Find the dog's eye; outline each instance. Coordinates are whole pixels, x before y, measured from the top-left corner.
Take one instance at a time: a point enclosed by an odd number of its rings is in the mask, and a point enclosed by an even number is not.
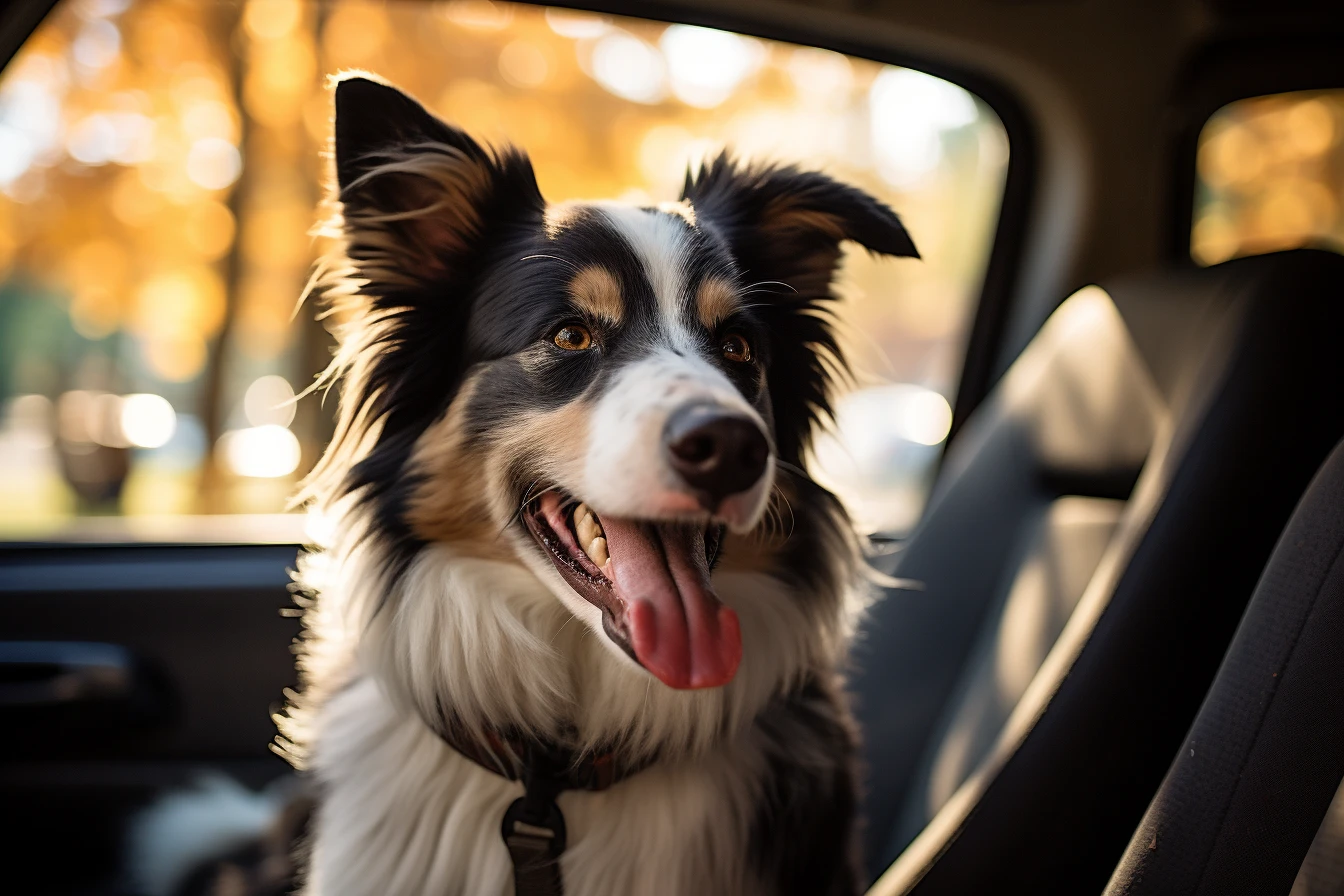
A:
[[[574,324],[568,324],[557,330],[552,338],[555,345],[563,349],[571,351],[581,351],[589,348],[592,343],[592,337],[590,331],[585,327]]]
[[[740,363],[752,361],[752,352],[749,344],[744,337],[736,333],[730,333],[723,337],[721,343],[721,349],[723,356],[729,360]]]

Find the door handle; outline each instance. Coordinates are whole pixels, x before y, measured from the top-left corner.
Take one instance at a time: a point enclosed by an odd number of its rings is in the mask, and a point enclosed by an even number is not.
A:
[[[130,696],[135,682],[134,663],[130,650],[117,645],[93,642],[40,641],[0,641],[0,709],[58,707],[89,702],[124,699]]]

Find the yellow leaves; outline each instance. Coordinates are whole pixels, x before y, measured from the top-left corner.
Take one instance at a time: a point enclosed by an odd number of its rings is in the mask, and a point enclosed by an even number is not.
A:
[[[1200,264],[1214,264],[1242,254],[1273,251],[1317,243],[1344,240],[1344,221],[1340,207],[1341,183],[1335,161],[1344,143],[1344,101],[1338,92],[1284,94],[1250,99],[1232,104],[1215,114],[1202,132],[1198,156],[1198,171],[1204,188],[1197,197],[1191,241],[1191,254]]]
[[[136,290],[130,328],[140,339],[149,365],[157,375],[168,381],[185,381],[200,372],[206,357],[206,340],[218,333],[226,308],[224,286],[219,274],[212,268],[195,264],[153,275]]]
[[[184,236],[188,246],[202,261],[212,261],[222,258],[232,245],[235,233],[234,215],[221,201],[207,200],[192,205],[188,210],[184,222]]]

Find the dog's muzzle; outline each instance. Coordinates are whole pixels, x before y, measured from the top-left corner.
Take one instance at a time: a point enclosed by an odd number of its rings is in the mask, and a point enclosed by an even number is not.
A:
[[[765,472],[770,450],[766,435],[755,421],[748,417],[713,404],[695,403],[680,408],[669,417],[663,432],[664,454],[670,466],[691,490],[705,510],[715,513],[726,498],[748,490],[758,482]]]

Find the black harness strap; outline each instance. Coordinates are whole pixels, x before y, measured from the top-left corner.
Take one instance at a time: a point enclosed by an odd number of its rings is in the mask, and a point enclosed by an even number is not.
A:
[[[493,773],[524,783],[525,793],[508,807],[501,824],[501,834],[513,864],[516,896],[563,896],[563,881],[559,859],[567,846],[565,820],[556,799],[565,790],[602,791],[647,766],[648,762],[630,766],[617,766],[613,752],[575,757],[571,751],[552,743],[516,734],[486,731],[483,739],[467,737],[460,727],[451,723],[439,732],[443,740],[458,753]]]
[[[555,799],[565,787],[563,781],[555,777],[547,756],[539,761],[536,757],[529,757],[523,773],[525,794],[510,805],[503,818],[501,832],[513,864],[515,881],[515,896],[559,896],[564,892],[559,858],[566,847],[566,831],[564,817]]]

